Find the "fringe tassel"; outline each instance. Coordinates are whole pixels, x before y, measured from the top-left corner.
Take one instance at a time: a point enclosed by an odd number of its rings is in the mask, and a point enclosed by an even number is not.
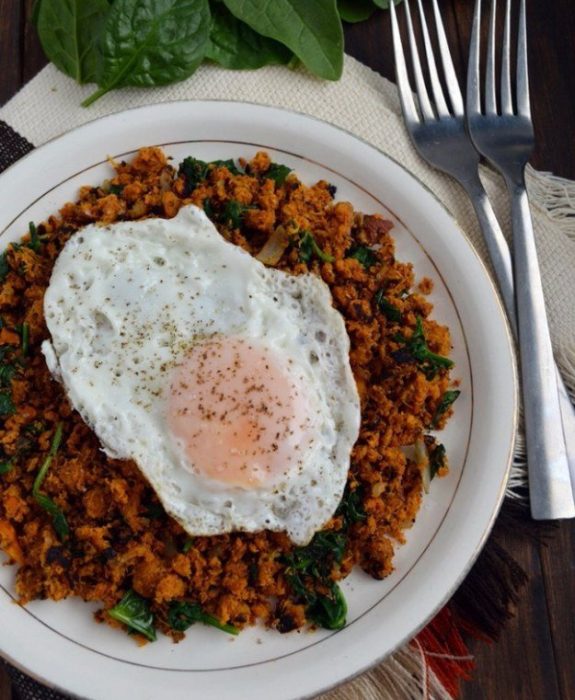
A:
[[[555,358],[560,370],[566,386],[567,391],[573,403],[575,403],[575,353],[573,347],[561,347],[561,345],[555,350]],[[574,222],[575,220],[575,216],[573,216]]]
[[[506,622],[514,616],[521,590],[528,581],[527,575],[507,550],[501,543],[502,536],[512,537],[515,533],[518,537],[526,537],[537,543],[544,543],[557,527],[556,523],[535,521],[531,519],[526,493],[517,492],[522,500],[506,499],[491,536],[471,571],[451,600],[449,605],[461,629],[475,637],[488,641],[497,640]]]
[[[528,580],[524,571],[502,546],[492,538],[479,557],[475,565],[452,599],[450,605],[462,629],[472,635],[485,641],[496,641],[505,623],[514,616],[515,608],[519,600],[519,593]]]
[[[536,171],[528,165],[527,170],[527,179],[530,201],[536,204],[545,210],[549,218],[570,238],[575,239],[575,219],[574,215],[575,205],[575,182],[554,175],[550,173]]]
[[[320,700],[453,700],[453,696],[448,692],[433,670],[429,665],[426,654],[418,643],[413,642],[403,647],[370,672],[359,677],[352,682],[321,696]]]
[[[460,680],[469,680],[474,666],[474,662],[461,635],[460,630],[448,606],[445,606],[436,616],[416,637],[411,644],[417,646],[423,658],[423,663],[428,669],[428,677],[433,673],[449,697],[454,698],[458,697]],[[430,697],[430,688],[424,687],[424,697]]]
[[[506,489],[506,498],[510,500],[514,500],[527,502],[527,487],[528,483],[527,468],[527,457],[524,436],[521,428],[517,434],[514,450],[513,462],[509,478]]]

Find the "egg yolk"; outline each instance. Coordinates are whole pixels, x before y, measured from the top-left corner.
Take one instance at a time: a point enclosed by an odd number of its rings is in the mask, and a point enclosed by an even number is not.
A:
[[[180,365],[174,370],[168,403],[168,427],[184,452],[191,471],[229,485],[253,488],[278,478],[301,467],[302,456],[309,447],[313,439],[309,404],[305,394],[303,378],[297,376],[289,360],[261,342],[237,337],[227,338],[216,336],[194,345]]]

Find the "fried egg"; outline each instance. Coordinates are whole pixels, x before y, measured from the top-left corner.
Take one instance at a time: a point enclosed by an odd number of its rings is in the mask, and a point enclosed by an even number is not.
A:
[[[304,545],[331,518],[341,499],[360,422],[359,398],[349,362],[349,341],[341,315],[333,308],[329,289],[322,280],[310,274],[295,276],[263,265],[245,251],[225,240],[202,211],[190,204],[171,220],[157,218],[82,228],[70,238],[57,259],[44,300],[45,319],[52,339],[41,346],[52,374],[62,383],[71,403],[97,435],[107,456],[134,460],[168,512],[190,535],[210,535],[236,531],[284,530],[295,544]]]

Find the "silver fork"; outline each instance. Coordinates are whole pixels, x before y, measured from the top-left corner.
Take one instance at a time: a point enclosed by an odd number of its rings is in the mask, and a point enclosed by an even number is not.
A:
[[[560,429],[560,408],[551,340],[548,326],[534,235],[524,177],[525,168],[534,146],[534,133],[531,119],[528,78],[525,0],[520,0],[517,52],[516,91],[516,110],[513,105],[510,60],[510,34],[511,0],[506,0],[501,69],[501,84],[498,114],[495,75],[496,0],[491,2],[485,81],[485,109],[481,105],[480,70],[480,47],[481,0],[476,0],[467,81],[467,120],[469,132],[475,146],[504,176],[512,201],[513,245],[517,317],[518,321],[525,422],[530,428],[526,433],[532,516],[537,519],[571,517],[575,515],[567,462]]]
[[[478,174],[479,156],[467,133],[463,101],[447,42],[446,36],[436,0],[432,2],[440,56],[450,107],[441,85],[421,0],[417,1],[433,99],[432,103],[425,83],[411,17],[409,0],[404,0],[405,11],[419,110],[416,106],[409,80],[394,3],[390,3],[391,20],[397,80],[405,123],[414,144],[420,155],[432,165],[455,178],[466,190],[474,206],[490,255],[511,326],[517,334],[512,261],[507,243],[502,233]],[[564,436],[575,435],[575,413],[559,373],[552,360],[555,377],[555,395],[559,394],[562,411],[545,415],[542,423],[533,425],[532,413],[525,429],[531,437],[531,444],[539,445],[542,432],[546,437],[544,443],[547,447],[552,444],[563,459],[563,471],[558,476],[557,469],[562,466],[553,454],[549,462],[530,461],[544,472],[542,478],[534,477],[531,483],[530,493],[534,517],[550,519],[575,516],[575,508],[567,463]],[[575,475],[575,444],[570,447],[569,458]],[[557,478],[562,486],[556,488]],[[555,473],[549,473],[549,464]]]

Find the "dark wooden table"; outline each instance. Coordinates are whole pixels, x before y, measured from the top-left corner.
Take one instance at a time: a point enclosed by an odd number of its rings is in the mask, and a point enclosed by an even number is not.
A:
[[[529,575],[530,581],[523,593],[516,617],[507,626],[497,645],[472,644],[477,664],[474,682],[464,685],[463,694],[464,699],[547,700],[575,698],[575,523],[571,521],[560,524],[553,539],[545,546],[509,536],[509,548]],[[528,5],[529,37],[529,64],[532,94],[532,105],[537,145],[531,161],[534,167],[575,180],[575,3],[571,0],[529,0]],[[33,0],[0,0],[0,105],[4,104],[19,88],[36,74],[46,63],[29,20]],[[388,78],[394,78],[388,13],[379,13],[368,22],[346,28],[346,44],[348,52]],[[460,79],[464,77],[473,5],[472,0],[440,0],[450,44],[454,49],[454,60]],[[9,683],[0,670],[0,700],[8,700],[12,697]]]

